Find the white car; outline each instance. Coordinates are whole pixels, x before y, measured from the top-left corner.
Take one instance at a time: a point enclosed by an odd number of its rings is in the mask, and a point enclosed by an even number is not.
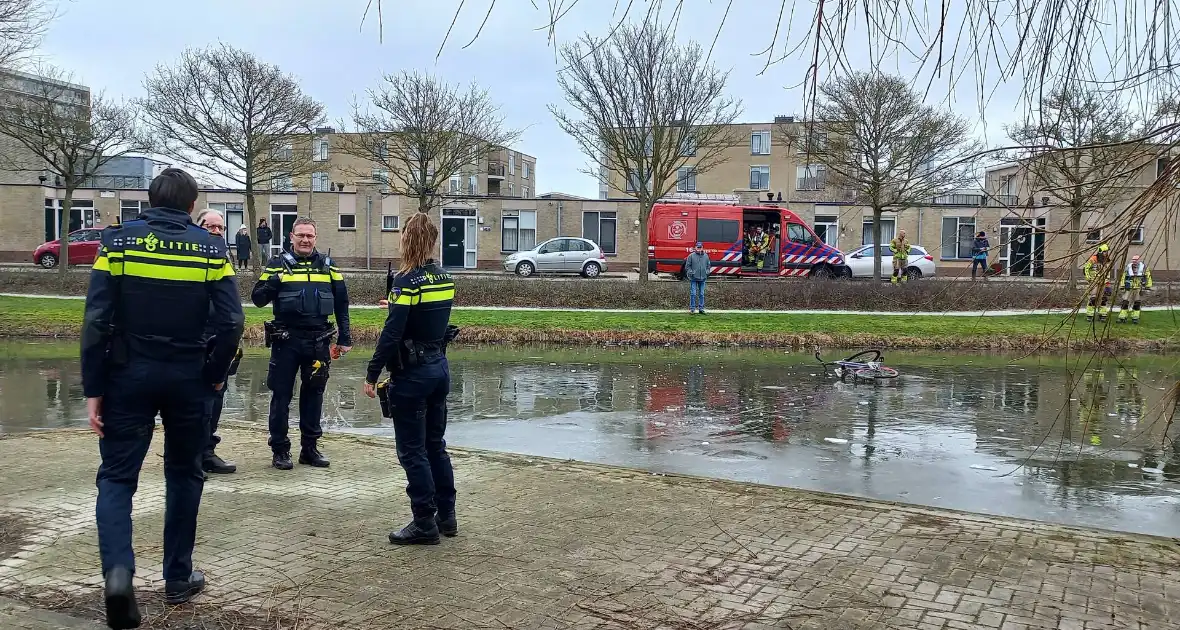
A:
[[[911,280],[924,277],[934,277],[936,273],[936,265],[932,256],[922,246],[912,245],[905,270],[907,277]],[[872,277],[874,265],[872,255],[874,245],[865,245],[846,254],[845,259],[848,271],[845,276],[855,278]],[[880,246],[881,271],[883,279],[888,279],[892,273],[892,254],[888,245]]]
[[[595,278],[607,269],[607,263],[604,253],[594,242],[587,239],[572,237],[558,237],[544,242],[532,249],[511,254],[504,261],[505,270],[523,277],[531,276],[537,273],[560,273],[569,274],[576,273],[588,278]]]

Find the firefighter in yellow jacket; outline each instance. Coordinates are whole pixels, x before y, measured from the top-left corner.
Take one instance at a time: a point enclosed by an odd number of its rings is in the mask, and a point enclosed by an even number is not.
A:
[[[1100,320],[1105,320],[1111,312],[1111,294],[1109,262],[1109,244],[1103,243],[1098,246],[1097,251],[1086,262],[1083,267],[1084,276],[1089,286],[1090,295],[1085,314],[1087,320],[1093,320],[1096,311],[1095,306],[1094,285],[1099,279],[1103,280],[1103,284],[1098,314]]]
[[[1126,322],[1129,308],[1133,308],[1130,313],[1132,324],[1138,324],[1140,320],[1141,304],[1141,291],[1153,289],[1153,283],[1150,270],[1138,255],[1134,255],[1124,270],[1121,281],[1124,291],[1117,320],[1120,324]]]
[[[766,256],[770,247],[770,238],[761,225],[758,225],[751,236],[749,244],[750,255],[754,257],[757,271],[761,271],[764,267]]]
[[[892,254],[892,266],[893,270],[891,278],[892,283],[907,282],[906,269],[911,250],[911,246],[906,237],[906,232],[902,230],[898,232],[898,236],[890,241],[890,250]]]

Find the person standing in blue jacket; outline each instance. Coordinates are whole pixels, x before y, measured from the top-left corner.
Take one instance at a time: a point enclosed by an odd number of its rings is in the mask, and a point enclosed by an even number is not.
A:
[[[711,266],[711,261],[708,255],[704,250],[701,242],[696,242],[694,249],[687,257],[685,263],[685,275],[690,282],[690,314],[705,314],[705,285]]]
[[[976,277],[976,268],[979,268],[985,281],[987,281],[987,266],[986,262],[990,244],[984,231],[980,231],[973,240],[972,249],[972,261],[971,274],[973,281]]]

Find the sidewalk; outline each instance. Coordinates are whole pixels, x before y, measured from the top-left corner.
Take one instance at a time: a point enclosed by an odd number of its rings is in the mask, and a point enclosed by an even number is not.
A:
[[[454,458],[460,493],[460,535],[435,547],[395,548],[386,541],[386,533],[406,520],[408,508],[392,441],[345,436],[325,439],[331,469],[271,470],[264,433],[225,429],[222,450],[239,461],[239,473],[207,482],[195,561],[211,580],[207,593],[164,616],[158,604],[163,486],[159,431],[148,459],[136,503],[136,542],[149,612],[144,628],[427,628],[860,629],[1176,628],[1180,622],[1180,552],[1173,540],[1087,531],[804,492],[485,452],[456,451]],[[93,513],[96,446],[92,433],[57,431],[0,439],[6,481],[0,488],[0,598],[0,627],[35,630],[59,627],[12,611],[16,599],[84,618],[101,611]]]

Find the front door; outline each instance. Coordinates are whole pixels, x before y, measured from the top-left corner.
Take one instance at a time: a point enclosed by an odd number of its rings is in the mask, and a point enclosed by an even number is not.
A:
[[[1033,229],[1021,226],[1012,229],[1009,242],[1009,252],[1010,270],[1009,275],[1018,276],[1026,276],[1031,275],[1032,267],[1031,268],[1033,245]]]
[[[466,250],[465,243],[465,231],[466,218],[460,217],[443,217],[442,236],[442,253],[441,257],[443,266],[447,268],[463,268]]]
[[[283,251],[290,251],[291,247],[290,236],[297,218],[297,212],[282,210],[275,210],[283,206],[272,206],[270,226],[272,230],[271,255],[276,255]],[[295,206],[286,206],[292,208]]]

